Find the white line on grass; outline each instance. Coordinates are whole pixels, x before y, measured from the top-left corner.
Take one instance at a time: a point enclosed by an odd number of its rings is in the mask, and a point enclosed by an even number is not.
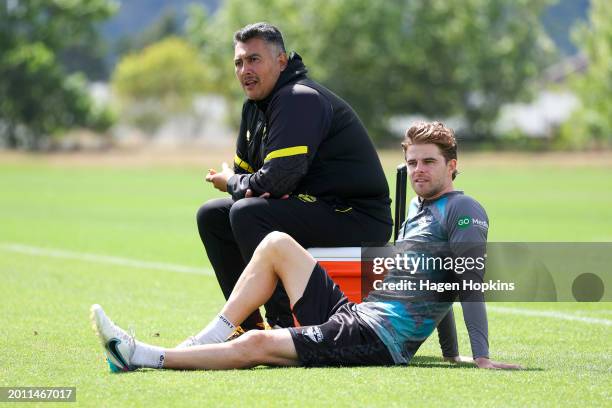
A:
[[[588,317],[553,311],[535,310],[487,305],[487,310],[490,311],[500,313],[538,317],[545,317],[563,320],[574,321],[591,324],[595,324],[608,326],[612,326],[612,320]]]
[[[87,253],[39,247],[13,243],[0,243],[0,250],[36,256],[78,260],[83,261],[147,269],[153,269],[165,271],[206,275],[212,275],[213,273],[211,269],[198,268],[181,265],[166,263],[145,261],[120,257]]]

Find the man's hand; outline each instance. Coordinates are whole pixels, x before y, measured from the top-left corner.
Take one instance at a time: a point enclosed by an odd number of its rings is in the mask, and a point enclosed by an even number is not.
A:
[[[475,364],[478,368],[485,369],[522,369],[521,365],[503,363],[499,362],[493,361],[485,357],[481,357],[474,359],[470,357],[462,356],[457,356],[453,357],[443,357],[444,361],[453,363],[458,364],[466,364],[471,363]]]
[[[229,178],[234,175],[233,170],[229,168],[228,163],[222,163],[222,168],[221,172],[218,172],[214,169],[209,169],[209,171],[205,178],[206,181],[212,183],[214,187],[218,190],[223,192],[227,192],[227,183]]]
[[[245,198],[249,198],[254,196],[253,193],[253,191],[251,189],[247,189],[246,193],[245,194]],[[265,192],[258,197],[261,198],[268,198],[270,197],[270,193],[269,192]],[[285,199],[289,198],[289,194],[286,194],[279,198],[281,199]]]
[[[520,365],[515,364],[511,364],[496,362],[484,357],[479,357],[474,360],[474,362],[478,368],[489,369],[523,369]]]

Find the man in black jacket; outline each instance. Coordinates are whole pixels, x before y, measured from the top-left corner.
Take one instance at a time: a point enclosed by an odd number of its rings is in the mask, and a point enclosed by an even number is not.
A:
[[[271,231],[286,232],[304,247],[359,246],[363,243],[386,243],[390,237],[392,226],[388,185],[375,149],[360,119],[348,104],[330,91],[306,76],[307,71],[300,56],[295,53],[286,54],[282,36],[277,28],[266,23],[257,23],[245,27],[235,33],[235,73],[248,99],[244,102],[233,170],[224,164],[222,171],[210,170],[206,180],[219,190],[231,194],[229,198],[211,200],[201,207],[197,215],[199,233],[224,294],[227,299],[259,242]],[[267,320],[272,325],[289,327],[293,322],[287,295],[279,288],[265,306]],[[244,330],[262,328],[262,318],[257,311],[241,324]]]

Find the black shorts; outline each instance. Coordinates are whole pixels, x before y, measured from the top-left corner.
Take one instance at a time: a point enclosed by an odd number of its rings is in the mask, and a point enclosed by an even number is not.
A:
[[[302,326],[289,328],[300,362],[303,366],[341,366],[364,365],[392,365],[394,362],[387,348],[375,333],[358,315],[355,309],[357,305],[349,301],[344,294],[328,275],[324,269],[317,263],[314,268],[303,295],[293,307],[292,311],[297,323]]]

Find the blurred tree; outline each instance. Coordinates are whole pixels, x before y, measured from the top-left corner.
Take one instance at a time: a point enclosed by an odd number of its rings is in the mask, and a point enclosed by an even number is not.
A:
[[[116,5],[108,0],[34,0],[26,1],[14,0],[4,2],[0,7],[0,49],[2,53],[0,60],[0,137],[8,147],[22,146],[33,149],[40,147],[42,140],[55,133],[65,129],[80,126],[89,127],[100,130],[108,128],[112,122],[112,116],[107,110],[97,107],[89,97],[84,78],[78,74],[67,75],[56,55],[74,43],[76,39],[95,38],[94,23],[111,15]]]
[[[562,128],[562,141],[564,145],[572,147],[589,147],[593,148],[612,147],[612,8],[607,0],[593,0],[589,14],[589,24],[581,24],[575,32],[574,39],[579,48],[586,56],[588,65],[585,73],[571,81],[571,85],[581,101],[582,105]]]
[[[227,0],[212,18],[196,7],[192,8],[186,31],[188,38],[202,50],[218,90],[229,97],[236,98],[240,89],[232,78],[232,32],[246,24],[258,21],[267,21],[278,26],[284,34],[288,47],[301,53],[313,78],[321,82],[352,104],[374,137],[379,140],[388,134],[388,120],[392,115],[419,114],[434,117],[459,116],[466,120],[473,137],[488,137],[500,106],[523,95],[528,83],[538,72],[552,46],[541,26],[539,16],[548,0],[466,0],[459,1],[429,0],[382,1],[356,0],[313,0],[305,2],[297,0],[269,0],[254,2]]]
[[[145,47],[171,36],[177,36],[181,35],[181,28],[178,23],[178,16],[174,8],[168,8],[163,12],[159,18],[139,34],[119,38],[116,46],[118,55],[123,55],[132,52],[141,50]]]
[[[207,86],[215,92],[226,96],[239,98],[241,93],[239,87],[233,86],[233,58],[232,31],[222,23],[228,18],[224,15],[217,14],[214,25],[206,8],[196,4],[191,4],[188,9],[188,17],[185,23],[185,38],[198,49],[207,66],[206,77]]]
[[[197,49],[178,37],[169,37],[144,49],[140,52],[127,55],[118,64],[112,78],[112,86],[122,103],[122,113],[127,121],[136,125],[148,131],[153,131],[170,115],[178,113],[189,112],[195,95],[207,90],[205,73],[207,69],[202,61]]]
[[[109,51],[108,45],[101,37],[97,37],[92,41],[84,40],[77,44],[72,45],[63,50],[59,54],[59,60],[61,64],[65,68],[68,73],[81,72],[91,81],[105,81],[108,79],[109,71],[107,64],[106,57]]]

